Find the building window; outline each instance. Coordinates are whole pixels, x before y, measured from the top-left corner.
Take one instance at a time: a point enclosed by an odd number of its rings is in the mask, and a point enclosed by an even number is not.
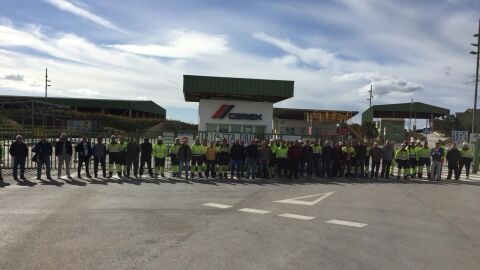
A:
[[[217,131],[217,124],[208,124],[207,122],[206,127],[207,131],[212,131],[210,132],[214,131]]]
[[[217,131],[222,132],[229,132],[229,125],[221,124],[219,126],[219,130]]]
[[[300,130],[300,134],[304,135],[305,133],[306,135],[306,129],[305,128],[301,128]]]
[[[253,133],[254,132],[253,127],[254,126],[244,126],[244,130],[242,130],[246,133]]]
[[[255,126],[255,133],[258,134],[264,134],[266,131],[266,126]]]
[[[289,135],[294,135],[295,133],[295,128],[287,128],[289,127],[285,128],[285,133]]]
[[[231,125],[230,128],[231,128],[231,132],[241,132],[241,130],[242,126],[240,125]]]

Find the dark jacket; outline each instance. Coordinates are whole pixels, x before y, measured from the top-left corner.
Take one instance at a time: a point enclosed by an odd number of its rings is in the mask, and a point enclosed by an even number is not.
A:
[[[290,147],[288,151],[288,158],[292,160],[300,160],[302,156],[302,147],[301,147],[297,145],[294,145]]]
[[[357,145],[353,148],[355,148],[355,157],[358,159],[365,159],[367,153],[367,149],[365,145]]]
[[[340,163],[344,161],[346,158],[346,154],[342,151],[342,147],[335,147],[333,150],[333,161],[336,162]]]
[[[152,144],[149,142],[143,142],[141,145],[141,156],[144,160],[145,159],[151,158],[152,154]]]
[[[258,159],[261,161],[269,161],[271,156],[271,149],[268,147],[262,148],[264,147],[260,147],[258,151],[259,154]]]
[[[16,141],[12,143],[9,149],[9,152],[12,157],[22,159],[26,158],[28,155],[28,149],[25,143],[22,142],[20,143]]]
[[[446,158],[449,164],[450,163],[455,164],[459,162],[461,157],[461,154],[459,150],[457,149],[450,149],[447,153]]]
[[[67,140],[68,141],[62,141],[60,140],[56,142],[55,147],[55,155],[58,156],[62,154],[63,152],[63,148],[62,150],[63,143],[65,143],[66,149],[66,154],[70,156],[72,155],[73,151],[71,142]]]
[[[380,161],[382,158],[382,149],[378,147],[372,147],[370,150],[369,154],[371,157],[373,162],[374,161]]]
[[[81,142],[77,144],[75,148],[75,152],[77,152],[79,157],[84,157],[89,158],[91,157],[93,152],[92,147],[90,142],[87,142],[87,155],[85,155],[84,147],[83,142]]]
[[[382,159],[385,161],[392,161],[394,159],[395,153],[394,148],[390,146],[384,146],[382,149]]]
[[[302,158],[305,159],[309,159],[313,158],[313,148],[309,145],[304,145],[302,148]]]
[[[187,144],[182,144],[179,148],[176,156],[179,161],[184,162],[189,162],[192,158],[192,151],[189,145]]]
[[[103,144],[98,144],[98,143],[92,146],[92,155],[96,158],[102,158],[106,157],[107,153],[106,145],[102,143]]]
[[[140,151],[140,146],[135,142],[129,142],[127,145],[127,151],[126,149],[127,158],[134,159],[138,159]]]
[[[435,147],[431,149],[430,155],[433,161],[441,161],[443,157],[444,153],[443,151],[444,151],[441,147],[438,149],[436,149]]]
[[[331,146],[325,145],[322,149],[322,153],[323,159],[328,160],[333,160],[333,154],[334,150]]]
[[[258,146],[254,144],[250,144],[246,147],[245,152],[245,154],[246,158],[257,159],[259,154],[258,150]]]
[[[233,144],[230,150],[230,156],[232,160],[242,160],[244,155],[243,151],[244,151],[243,147],[239,144]]]
[[[37,143],[32,150],[32,152],[36,153],[39,158],[44,158],[52,155],[52,148],[51,144],[47,141],[43,142],[44,141],[41,141]]]

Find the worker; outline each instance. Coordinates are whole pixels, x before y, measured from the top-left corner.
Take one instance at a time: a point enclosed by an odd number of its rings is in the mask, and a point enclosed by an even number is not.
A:
[[[401,149],[396,152],[395,159],[397,163],[398,170],[397,175],[397,179],[400,179],[402,172],[404,180],[409,178],[409,151],[406,143],[402,143]]]
[[[346,158],[346,154],[343,150],[343,141],[342,143],[341,141],[336,143],[335,147],[333,149],[333,156],[332,173],[334,177],[343,177],[345,168],[344,167],[345,162]]]
[[[122,169],[120,161],[120,154],[123,150],[123,146],[118,143],[117,141],[117,137],[114,135],[111,136],[111,141],[107,146],[107,150],[109,157],[109,177],[111,178],[113,174],[114,169],[114,165],[115,165],[115,169],[119,178],[122,178]]]
[[[322,163],[321,170],[321,175],[322,179],[325,175],[329,178],[333,177],[332,176],[332,171],[333,151],[332,142],[328,140],[327,140],[323,146],[321,152],[321,159]]]
[[[195,172],[197,172],[200,178],[203,178],[202,172],[203,162],[205,151],[206,150],[202,144],[200,142],[200,137],[196,137],[195,139],[195,143],[191,146],[192,153],[192,157],[191,166],[192,166],[191,173],[191,178],[194,178]]]
[[[467,142],[463,142],[462,147],[460,150],[461,158],[460,158],[458,174],[458,178],[460,177],[462,169],[465,166],[466,179],[468,180],[469,178],[470,166],[473,159],[473,154]]]
[[[224,177],[226,180],[227,178],[228,165],[230,160],[229,153],[229,146],[228,142],[226,138],[223,138],[222,143],[218,146],[217,151],[218,162],[219,168],[218,173],[219,171],[219,176],[220,178]]]
[[[381,157],[382,161],[381,178],[386,177],[388,180],[391,174],[392,161],[396,160],[395,159],[395,151],[392,142],[388,141],[387,139],[384,146],[382,149],[382,155]]]
[[[444,148],[442,148],[441,142],[440,140],[436,142],[435,147],[431,149],[430,155],[432,160],[432,166],[431,171],[432,169],[431,180],[441,181],[442,164],[445,156],[444,152]]]
[[[130,172],[133,171],[134,178],[138,178],[138,172],[139,160],[140,148],[139,144],[135,141],[135,138],[131,137],[127,145],[126,151],[126,177],[130,178]]]
[[[254,180],[256,177],[256,171],[258,155],[258,149],[257,140],[253,139],[250,144],[246,147],[245,153],[247,166],[247,172],[246,179],[250,178],[250,175]]]
[[[203,156],[201,169],[200,169],[202,173],[206,172],[206,165],[207,167],[206,158],[206,150],[209,145],[208,146],[208,141],[205,137],[202,142],[202,146],[204,147],[204,152]]]
[[[147,169],[149,176],[153,178],[152,165],[151,167],[152,153],[152,145],[149,141],[149,138],[145,137],[142,144],[141,143],[140,151],[141,149],[140,158],[140,162],[139,173],[140,177],[142,176],[144,172],[144,168],[145,164],[147,165]]]
[[[368,156],[372,158],[371,163],[370,178],[373,178],[374,175],[376,179],[377,177],[378,179],[378,174],[382,157],[382,149],[379,147],[377,142],[374,142],[374,143],[373,147],[369,150],[369,154]]]
[[[158,136],[157,141],[153,146],[152,149],[152,155],[154,159],[154,175],[157,179],[160,175],[163,179],[165,176],[165,161],[167,154],[167,148],[166,144],[164,144],[162,136]]]
[[[41,140],[36,144],[32,150],[33,154],[35,152],[34,159],[37,164],[37,180],[41,180],[41,176],[42,166],[44,163],[46,170],[46,175],[48,180],[52,181],[51,174],[50,176],[51,164],[50,160],[52,153],[52,148],[51,144],[47,141],[47,137],[46,136],[42,136]]]
[[[367,155],[367,148],[364,142],[360,141],[359,141],[357,145],[354,147],[355,151],[355,177],[365,178],[363,177],[365,177],[365,168],[364,170],[365,162],[365,158]]]
[[[185,178],[188,179],[189,177],[189,172],[190,162],[192,158],[192,151],[187,138],[183,138],[182,143],[178,148],[177,153],[176,155],[179,163],[179,169],[178,178],[180,178],[181,180],[182,171],[185,171]]]
[[[352,141],[349,141],[346,146],[344,146],[343,145],[342,150],[345,155],[345,164],[346,170],[345,174],[348,179],[350,177],[352,173],[351,171],[352,163],[354,162],[355,154],[355,150],[352,145]]]
[[[213,141],[211,141],[209,146],[206,149],[206,154],[205,152],[206,160],[206,165],[207,165],[205,173],[206,178],[210,177],[215,178],[216,176],[216,172],[215,168],[216,164],[216,159],[217,151],[215,145]]]
[[[26,181],[26,179],[24,175],[26,159],[28,155],[28,148],[26,144],[24,143],[23,138],[21,135],[17,135],[15,141],[11,144],[9,148],[9,152],[13,159],[13,178],[15,181],[19,181],[18,176],[18,170],[20,167],[20,179],[24,181]]]
[[[179,175],[179,162],[177,158],[177,152],[180,146],[181,146],[180,139],[178,138],[176,138],[174,144],[170,146],[169,151],[168,150],[170,158],[172,167],[172,176],[174,177],[178,177]]]
[[[300,165],[300,176],[304,177],[303,176],[305,171],[308,178],[311,178],[312,174],[312,166],[313,154],[314,154],[312,146],[309,141],[310,140],[306,140],[304,145],[302,147]]]
[[[105,145],[103,144],[103,140],[102,136],[97,138],[97,143],[92,146],[92,150],[94,161],[94,165],[93,169],[94,173],[94,177],[97,178],[98,176],[98,165],[100,164],[103,173],[103,177],[105,178],[107,177],[106,172],[106,161],[107,149]]]
[[[417,149],[418,149],[417,145],[413,139],[412,139],[408,147],[409,157],[409,176],[410,178],[414,178],[416,177],[417,165]]]
[[[126,158],[127,142],[126,143],[123,137],[119,137],[119,143],[121,150],[119,153],[119,158],[118,156],[119,163],[121,166],[121,172],[125,178],[126,176],[127,162]]]
[[[2,165],[4,161],[3,147],[0,147],[0,187],[7,186],[10,184],[4,182],[2,171]]]
[[[446,159],[448,163],[448,169],[447,180],[451,180],[452,174],[452,172],[454,177],[458,182],[459,178],[459,174],[458,171],[459,167],[459,163],[461,156],[461,154],[457,147],[455,143],[453,143],[451,149],[447,151]]]
[[[369,140],[367,139],[365,139],[364,142],[366,148],[365,163],[365,175],[368,179],[370,172],[370,149],[371,149]]]
[[[56,142],[55,147],[55,157],[56,155],[58,161],[57,168],[57,178],[60,179],[62,175],[62,170],[63,166],[65,166],[65,170],[66,172],[67,178],[71,179],[72,178],[70,172],[71,159],[73,152],[73,148],[70,140],[68,140],[67,135],[66,133],[62,133],[58,141]]]
[[[292,145],[294,146],[289,147],[288,152],[288,159],[290,163],[290,167],[289,178],[292,179],[298,179],[298,170],[302,157],[302,148],[301,144],[302,142],[303,141],[299,140]]]
[[[78,154],[78,159],[77,172],[78,178],[82,179],[81,175],[81,171],[83,163],[85,166],[86,177],[91,178],[89,169],[90,159],[92,155],[92,149],[91,144],[85,133],[82,137],[82,141],[76,145],[75,150]]]
[[[428,179],[432,178],[431,177],[431,164],[430,153],[431,149],[428,146],[428,141],[424,140],[422,147],[418,147],[416,151],[417,165],[418,165],[417,170],[417,175],[419,179],[422,179],[423,175],[423,167],[426,166],[427,178]]]
[[[269,167],[269,171],[270,177],[274,178],[275,176],[276,168],[277,164],[276,153],[277,149],[280,145],[279,141],[273,138],[270,139],[270,144],[268,145],[271,151],[270,156]]]
[[[236,175],[237,179],[241,179],[241,162],[244,154],[243,152],[243,148],[240,144],[240,140],[236,139],[235,143],[231,146],[229,154],[230,154],[231,164],[231,177],[230,175],[231,179],[233,179],[236,170]]]
[[[277,176],[280,177],[286,177],[288,174],[288,148],[285,141],[283,140],[282,140],[279,147],[278,146],[276,151],[277,167]]]
[[[323,162],[322,159],[322,147],[320,143],[318,137],[312,144],[311,146],[313,150],[313,156],[312,158],[313,168],[316,177],[323,177],[324,172],[323,174],[324,169],[322,169]]]

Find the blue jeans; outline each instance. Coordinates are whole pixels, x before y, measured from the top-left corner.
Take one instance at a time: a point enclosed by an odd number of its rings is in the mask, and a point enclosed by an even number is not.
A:
[[[235,167],[237,172],[237,177],[239,177],[242,169],[241,166],[241,160],[231,160],[231,176],[233,177],[235,171]]]
[[[188,179],[189,172],[190,162],[188,161],[179,161],[179,177],[181,177],[182,171],[183,170],[185,169],[186,176]]]
[[[51,167],[50,166],[50,156],[46,156],[48,157],[42,158],[41,157],[37,163],[37,178],[41,178],[42,165],[45,164],[46,172],[46,174],[47,178],[51,178],[50,171]]]
[[[364,177],[365,175],[364,167],[365,163],[365,159],[359,159],[361,158],[357,159],[356,158],[355,171],[355,177],[359,177],[357,176]],[[360,174],[359,176],[358,172],[360,168]]]
[[[257,160],[253,158],[248,158],[246,159],[247,169],[247,176],[245,177],[249,178],[251,173],[252,176],[254,180],[255,179],[256,173],[256,168]]]

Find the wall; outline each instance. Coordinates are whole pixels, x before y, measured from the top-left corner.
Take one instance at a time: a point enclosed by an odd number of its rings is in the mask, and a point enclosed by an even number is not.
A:
[[[273,103],[267,102],[255,102],[243,101],[223,100],[201,99],[199,103],[199,131],[206,131],[207,129],[206,123],[221,124],[250,125],[257,126],[266,126],[266,133],[271,133],[272,131]],[[228,114],[222,119],[219,118],[215,119],[212,117],[220,108],[223,104],[230,105],[235,105],[229,113],[234,113],[261,114],[261,120],[235,119],[230,119]]]

